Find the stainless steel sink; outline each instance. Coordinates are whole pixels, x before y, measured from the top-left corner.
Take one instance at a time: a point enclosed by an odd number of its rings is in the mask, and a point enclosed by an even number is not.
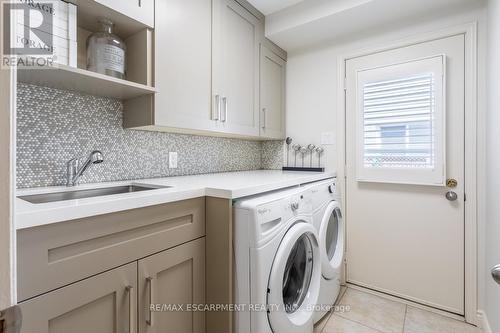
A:
[[[169,186],[159,186],[137,185],[127,185],[123,186],[119,186],[103,188],[83,190],[68,191],[51,193],[37,194],[35,195],[19,196],[20,199],[36,204],[70,200],[87,198],[119,194],[137,192],[146,191],[171,187]]]

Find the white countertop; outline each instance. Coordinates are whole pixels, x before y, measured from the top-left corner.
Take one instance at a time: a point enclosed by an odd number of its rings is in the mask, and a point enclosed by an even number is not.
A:
[[[137,180],[80,185],[76,187],[69,188],[64,186],[17,190],[16,196],[23,196],[36,194],[99,188],[133,184],[139,185],[143,184],[155,186],[170,186],[172,187],[139,192],[112,195],[81,199],[39,204],[33,204],[16,197],[15,221],[17,230],[32,227],[120,211],[166,203],[204,196],[210,196],[231,199],[235,199],[288,187],[335,177],[335,173],[295,172],[274,170],[258,170],[254,171],[233,172]]]

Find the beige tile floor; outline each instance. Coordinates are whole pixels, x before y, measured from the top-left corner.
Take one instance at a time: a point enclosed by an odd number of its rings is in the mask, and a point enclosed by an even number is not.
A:
[[[343,288],[338,302],[339,305],[349,306],[351,310],[343,312],[334,312],[327,315],[315,326],[314,333],[481,333],[480,329],[462,322],[430,312],[419,309],[408,305],[350,288]]]

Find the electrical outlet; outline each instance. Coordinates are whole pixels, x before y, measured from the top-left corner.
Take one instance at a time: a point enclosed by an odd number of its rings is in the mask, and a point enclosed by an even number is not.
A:
[[[322,132],[321,135],[321,144],[324,145],[335,145],[335,138],[336,140],[335,133],[333,132]]]
[[[169,152],[169,167],[170,169],[174,169],[178,167],[178,153],[176,152]]]

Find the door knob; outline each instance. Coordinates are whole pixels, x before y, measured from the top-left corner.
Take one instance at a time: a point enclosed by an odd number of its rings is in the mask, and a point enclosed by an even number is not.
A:
[[[492,270],[491,273],[494,280],[499,284],[500,284],[500,265],[496,265]]]
[[[453,191],[448,191],[445,196],[447,200],[452,201],[456,201],[458,197],[457,193]]]

